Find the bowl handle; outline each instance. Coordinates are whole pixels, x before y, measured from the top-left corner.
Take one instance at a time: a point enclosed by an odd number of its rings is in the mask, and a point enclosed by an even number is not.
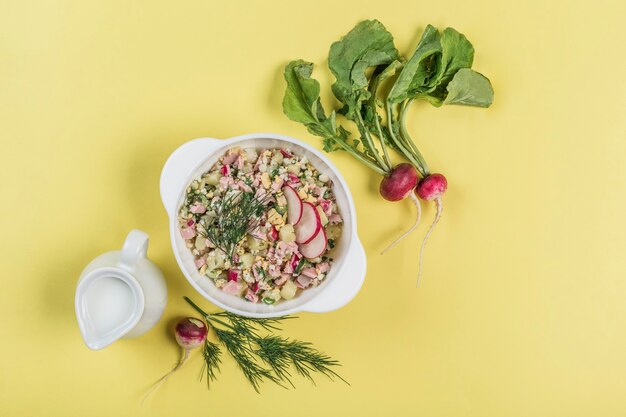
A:
[[[223,141],[217,139],[207,138],[199,138],[185,143],[176,149],[167,160],[163,168],[160,179],[160,192],[162,201],[169,216],[173,216],[176,209],[176,203],[181,191],[186,185],[187,177],[200,162],[208,157],[211,152],[222,145]]]
[[[324,293],[313,299],[302,307],[303,311],[319,313],[332,311],[344,306],[355,297],[363,284],[366,272],[366,258],[363,246],[356,235],[353,235],[351,244],[352,246],[346,255],[346,262],[336,278],[327,284],[330,288],[325,289]]]

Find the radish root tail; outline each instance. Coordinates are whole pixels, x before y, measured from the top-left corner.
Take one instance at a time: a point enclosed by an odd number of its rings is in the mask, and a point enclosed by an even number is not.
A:
[[[415,194],[412,191],[410,194],[410,198],[413,202],[416,207],[417,211],[417,216],[415,222],[411,228],[409,229],[402,235],[385,248],[381,253],[381,255],[385,254],[385,253],[396,245],[411,233],[417,228],[421,220],[421,205],[419,200]]]
[[[183,348],[183,354],[181,358],[174,368],[166,374],[153,384],[151,388],[147,391],[142,400],[140,405],[141,407],[148,397],[154,392],[175,372],[180,369],[187,360],[189,356],[189,350]]]
[[[443,205],[441,197],[438,197],[434,200],[436,204],[436,215],[434,220],[427,232],[422,242],[420,250],[419,258],[418,275],[416,283],[416,287],[418,286],[422,271],[422,266],[423,254],[425,247],[427,241],[435,227],[441,217],[443,209]]]

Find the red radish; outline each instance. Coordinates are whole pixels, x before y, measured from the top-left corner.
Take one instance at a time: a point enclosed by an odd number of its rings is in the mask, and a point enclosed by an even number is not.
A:
[[[421,204],[413,192],[419,180],[418,172],[413,165],[406,163],[401,163],[394,168],[388,176],[384,177],[380,184],[379,190],[382,197],[389,201],[399,201],[407,197],[411,199],[416,207],[417,211],[416,219],[412,227],[384,249],[380,254],[383,254],[393,247],[416,229],[420,222],[421,218]]]
[[[321,227],[314,237],[307,243],[299,245],[299,249],[301,254],[306,258],[311,259],[316,258],[322,255],[326,249],[327,243],[327,239],[325,230]]]
[[[288,173],[288,181],[290,184],[291,185],[296,185],[300,183],[301,182],[299,177],[296,175],[292,173]]]
[[[185,352],[185,356],[188,356],[189,351],[199,347],[203,344],[207,337],[208,329],[204,322],[196,318],[188,317],[179,321],[175,329],[175,337],[178,344],[182,347]]]
[[[291,265],[292,270],[295,270],[301,258],[296,254],[293,254],[292,258],[290,262],[290,267]]]
[[[152,392],[156,390],[175,372],[181,368],[188,358],[190,351],[203,345],[206,340],[208,332],[208,327],[204,322],[198,319],[190,317],[179,320],[175,328],[175,337],[177,342],[183,351],[182,357],[172,370],[166,374],[161,378],[151,387],[142,400],[142,404]]]
[[[306,244],[314,238],[321,228],[321,221],[319,213],[314,205],[304,201],[302,215],[300,221],[294,225],[295,233],[295,240],[297,243]]]
[[[447,179],[441,174],[434,173],[421,180],[416,189],[416,194],[422,199],[428,201],[435,201],[436,205],[436,215],[434,220],[426,234],[422,242],[419,258],[418,276],[416,286],[418,285],[421,274],[422,266],[422,258],[424,249],[427,241],[435,226],[441,218],[443,207],[442,197],[447,189]]]
[[[327,216],[331,214],[332,214],[331,207],[331,201],[322,198],[322,199],[319,200],[319,204],[320,206]]]
[[[270,241],[277,241],[279,235],[277,230],[275,226],[273,224],[270,229],[267,233],[267,236]]]
[[[428,201],[437,200],[435,199],[441,198],[447,189],[447,181],[445,177],[441,174],[436,173],[432,174],[421,180],[416,190],[417,195],[422,199]]]
[[[283,189],[283,192],[287,202],[287,222],[294,225],[300,221],[302,215],[303,209],[303,203],[297,192],[291,187],[286,184]]]
[[[382,197],[387,200],[392,202],[399,201],[409,196],[417,184],[418,182],[418,174],[416,169],[411,164],[405,163],[401,163],[394,168],[388,176],[384,177],[380,184],[379,190]]]
[[[240,271],[239,271],[235,269],[229,269],[227,272],[227,280],[236,282],[238,280]]]

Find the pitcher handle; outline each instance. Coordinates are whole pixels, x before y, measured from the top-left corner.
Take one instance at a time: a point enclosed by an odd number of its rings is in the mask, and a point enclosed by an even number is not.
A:
[[[147,250],[149,242],[149,237],[145,232],[135,229],[128,234],[121,250],[120,263],[122,267],[130,271],[134,269],[137,263],[140,258],[145,258],[147,254]]]

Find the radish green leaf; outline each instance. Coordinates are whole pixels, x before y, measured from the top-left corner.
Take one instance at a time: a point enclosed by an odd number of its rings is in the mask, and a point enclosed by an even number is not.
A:
[[[349,120],[356,120],[362,102],[368,99],[370,95],[367,90],[368,82],[366,70],[371,67],[388,64],[399,58],[398,52],[393,43],[393,37],[378,20],[368,20],[359,23],[339,41],[332,44],[330,49],[328,61],[330,69],[337,81],[332,85],[332,90],[337,99],[345,105],[341,111]]]
[[[480,107],[488,107],[492,104],[493,98],[493,90],[489,81],[486,77],[479,73],[470,69],[465,68],[459,70],[455,75],[451,82],[447,86],[448,94],[443,104],[455,104]]]

